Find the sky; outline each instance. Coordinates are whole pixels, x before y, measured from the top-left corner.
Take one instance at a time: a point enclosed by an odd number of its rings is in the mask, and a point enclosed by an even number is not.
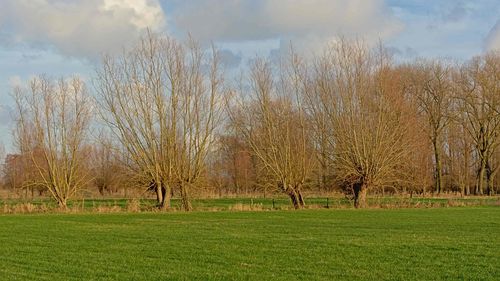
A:
[[[11,142],[13,101],[10,95],[14,86],[24,83],[33,76],[43,74],[52,77],[79,75],[90,83],[101,56],[107,53],[116,53],[133,44],[147,29],[168,34],[181,40],[189,34],[204,46],[216,45],[221,52],[224,63],[229,70],[243,67],[257,55],[268,57],[275,56],[288,49],[291,41],[296,50],[306,53],[317,53],[328,42],[340,35],[350,38],[362,38],[369,44],[375,44],[381,40],[393,53],[396,59],[402,61],[420,57],[433,58],[446,58],[461,61],[494,49],[500,49],[500,0],[0,0],[0,142],[10,151],[14,150]]]

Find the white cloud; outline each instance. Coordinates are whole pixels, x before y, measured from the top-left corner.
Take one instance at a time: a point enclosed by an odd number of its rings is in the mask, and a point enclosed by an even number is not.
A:
[[[82,56],[93,57],[103,52],[118,50],[134,39],[148,27],[154,31],[162,29],[166,23],[165,16],[158,0],[94,0],[76,1],[54,0],[5,0],[0,2],[0,34],[9,36],[10,41],[38,46],[39,45],[54,47],[64,54],[74,56]]]
[[[174,15],[174,20],[177,27],[184,31],[189,32],[195,37],[203,41],[214,41],[233,42],[249,40],[262,40],[274,38],[279,38],[285,41],[292,40],[299,45],[308,45],[312,42],[325,42],[339,34],[362,37],[369,41],[387,38],[393,35],[402,29],[402,23],[393,16],[392,12],[382,0],[367,1],[363,0],[282,0],[278,1],[272,0],[199,0],[195,6],[188,1],[181,2]]]
[[[486,39],[486,48],[488,51],[495,50],[500,50],[500,19],[499,19],[490,31]]]

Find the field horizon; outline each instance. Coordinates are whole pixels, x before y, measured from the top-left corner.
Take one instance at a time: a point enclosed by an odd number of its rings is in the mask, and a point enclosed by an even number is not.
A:
[[[0,198],[0,214],[47,213],[110,213],[123,212],[127,213],[148,212],[176,212],[183,211],[180,198],[173,198],[170,208],[161,210],[157,207],[155,198],[117,197],[96,196],[79,198],[68,201],[68,206],[64,209],[59,208],[55,201],[48,197],[20,198]],[[451,195],[429,196],[388,196],[372,195],[367,198],[366,209],[391,209],[461,207],[480,206],[500,206],[500,196],[455,196]],[[229,196],[192,198],[192,206],[194,211],[256,211],[289,210],[294,209],[289,198],[279,195],[270,197],[254,196]],[[338,194],[326,194],[322,196],[314,195],[306,197],[304,209],[346,209],[355,208],[352,200]]]

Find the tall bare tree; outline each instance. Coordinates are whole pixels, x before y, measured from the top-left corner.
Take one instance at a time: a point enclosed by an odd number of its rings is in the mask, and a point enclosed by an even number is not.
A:
[[[27,158],[30,166],[35,170],[37,177],[31,179],[30,185],[40,185],[47,189],[55,201],[64,209],[67,205],[67,200],[76,194],[75,193],[89,182],[90,178],[83,164],[86,156],[82,150],[88,131],[92,106],[89,101],[89,97],[84,82],[78,78],[67,80],[62,78],[56,82],[42,76],[32,79],[29,83],[29,90],[17,86],[14,90],[14,95],[17,107],[16,134],[19,153]]]
[[[319,104],[311,104],[313,114],[320,112],[328,117],[328,133],[329,157],[334,174],[340,182],[352,188],[355,207],[364,207],[367,191],[376,187],[391,186],[408,180],[408,162],[414,149],[413,135],[408,128],[415,122],[404,98],[404,88],[400,82],[402,80],[392,68],[389,58],[382,48],[373,52],[360,41],[352,42],[341,38],[337,43],[331,45],[317,61],[313,80],[316,85],[312,93]],[[322,118],[315,118],[312,120],[322,120]],[[315,128],[322,128],[321,124]]]
[[[237,130],[246,140],[270,181],[282,192],[289,196],[295,209],[303,208],[305,204],[303,193],[304,184],[311,174],[314,156],[311,149],[311,145],[309,137],[307,120],[297,86],[294,82],[292,73],[282,69],[275,77],[270,63],[259,58],[251,67],[250,78],[250,91],[247,98],[241,97],[230,111],[233,124]]]
[[[184,44],[165,36],[149,34],[134,49],[116,58],[108,57],[104,58],[102,67],[98,72],[96,84],[102,103],[104,119],[117,137],[121,145],[126,151],[136,173],[143,176],[155,188],[160,209],[170,207],[170,188],[180,188],[183,209],[190,210],[189,189],[196,185],[205,167],[205,161],[213,140],[213,134],[221,116],[222,98],[223,93],[221,73],[217,51],[213,49],[210,53],[203,52],[197,44],[191,40]]]
[[[435,192],[440,193],[443,189],[443,156],[444,136],[445,130],[452,120],[452,111],[453,89],[452,79],[453,67],[440,61],[424,61],[416,63],[413,75],[413,92],[417,99],[421,113],[426,120],[426,131],[432,146],[434,154],[434,166]]]
[[[459,91],[458,96],[464,115],[465,128],[471,138],[474,145],[478,163],[475,194],[484,194],[485,178],[487,185],[487,193],[491,193],[494,189],[493,179],[498,171],[499,167],[494,165],[492,157],[500,144],[500,87],[499,83],[500,79],[500,53],[490,53],[483,56],[474,58],[469,62],[462,66],[458,79]]]
[[[458,188],[463,196],[470,194],[470,189],[473,177],[471,175],[471,169],[474,165],[474,159],[472,154],[474,149],[472,139],[467,129],[468,124],[467,123],[465,113],[458,108],[455,119],[449,126],[447,131],[446,145],[448,152],[448,181],[452,188]]]

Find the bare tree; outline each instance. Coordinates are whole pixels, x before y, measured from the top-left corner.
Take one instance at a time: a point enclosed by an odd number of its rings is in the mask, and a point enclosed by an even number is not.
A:
[[[443,156],[444,134],[453,117],[451,117],[453,92],[452,75],[453,70],[452,66],[446,64],[438,61],[433,61],[427,62],[423,61],[416,64],[413,76],[413,92],[418,100],[420,111],[426,120],[426,131],[432,146],[434,154],[434,166],[435,192],[440,193],[443,189]]]
[[[211,149],[215,138],[214,132],[221,122],[225,91],[223,87],[223,81],[217,51],[213,47],[208,57],[195,42],[189,41],[187,47],[187,55],[184,59],[184,67],[180,68],[181,73],[180,80],[182,89],[175,98],[177,107],[173,110],[177,112],[179,119],[173,127],[179,135],[174,149],[174,175],[180,189],[183,209],[188,210],[192,209],[189,199],[189,189],[196,185],[205,169],[207,156]],[[202,69],[206,67],[206,72]]]
[[[303,72],[301,81],[304,86],[303,98],[309,123],[311,127],[311,139],[315,152],[317,165],[315,170],[313,171],[317,178],[318,189],[323,190],[334,184],[331,180],[335,177],[332,172],[331,162],[332,158],[332,124],[329,119],[331,100],[334,94],[334,88],[332,66],[323,56],[314,60],[312,70]]]
[[[243,139],[234,134],[232,135],[227,134],[218,137],[219,146],[219,150],[216,152],[218,156],[218,164],[226,179],[227,184],[231,187],[233,192],[237,194],[247,194],[250,188],[255,185],[255,175],[256,177],[255,164],[251,152],[251,148],[247,145]]]
[[[101,132],[98,137],[96,143],[91,147],[92,151],[90,159],[89,168],[91,169],[94,176],[94,182],[95,186],[101,195],[116,193],[121,186],[126,190],[127,172],[121,158],[121,151],[116,150],[116,146],[108,135],[103,132]]]
[[[20,154],[26,156],[37,175],[29,185],[40,185],[47,189],[55,201],[64,209],[67,205],[67,200],[76,194],[76,192],[89,182],[90,177],[86,172],[83,164],[85,156],[81,149],[86,140],[90,120],[91,106],[85,85],[81,79],[77,78],[66,80],[62,78],[55,83],[45,77],[38,77],[31,80],[29,84],[29,90],[18,87],[14,89],[14,95],[17,107],[16,133],[17,143]]]
[[[318,59],[313,76],[316,85],[312,94],[319,103],[311,106],[315,109],[313,115],[319,112],[328,116],[328,135],[329,157],[334,174],[339,182],[352,188],[355,207],[364,207],[367,191],[376,187],[391,186],[408,180],[408,163],[414,148],[414,136],[409,129],[416,122],[404,98],[404,88],[400,82],[402,80],[392,68],[388,57],[381,47],[378,51],[370,51],[361,41],[351,42],[341,38],[339,41],[328,48],[323,56]],[[312,120],[323,120],[322,116]],[[322,128],[321,124],[315,128]]]
[[[9,191],[13,191],[16,189],[21,189],[22,185],[24,173],[23,172],[23,166],[20,160],[21,155],[17,154],[7,154],[2,165],[2,181],[5,188],[11,190]]]
[[[170,207],[170,189],[179,188],[181,194],[183,209],[190,210],[189,189],[196,185],[205,168],[205,161],[213,140],[213,134],[220,118],[223,91],[221,73],[217,51],[213,49],[209,54],[203,52],[199,46],[191,40],[184,45],[171,38],[158,35],[148,34],[136,48],[118,58],[105,57],[96,79],[96,87],[101,99],[104,119],[125,150],[136,173],[151,181],[155,188],[160,208]]]
[[[300,90],[294,80],[293,71],[289,72],[283,68],[278,74],[278,82],[274,77],[271,65],[266,61],[259,59],[251,66],[250,79],[250,91],[248,99],[242,97],[230,111],[231,118],[234,126],[245,139],[262,166],[263,171],[267,174],[267,178],[282,192],[289,196],[295,209],[303,208],[305,204],[303,190],[306,180],[310,178],[314,156],[309,136],[307,120],[301,100]]]
[[[493,181],[499,168],[494,166],[492,157],[500,144],[500,87],[498,81],[500,81],[500,55],[497,53],[490,53],[484,56],[474,58],[462,67],[458,78],[459,92],[458,98],[464,114],[465,129],[471,138],[474,145],[478,163],[475,194],[483,194],[484,189],[485,177],[487,182],[487,193],[490,194],[494,189]]]
[[[472,151],[473,153],[473,142],[467,130],[467,123],[465,113],[459,109],[454,120],[449,126],[447,132],[446,145],[448,152],[448,164],[446,165],[448,170],[449,185],[453,188],[458,188],[463,196],[470,194],[470,188],[472,180],[471,169],[474,165]]]

